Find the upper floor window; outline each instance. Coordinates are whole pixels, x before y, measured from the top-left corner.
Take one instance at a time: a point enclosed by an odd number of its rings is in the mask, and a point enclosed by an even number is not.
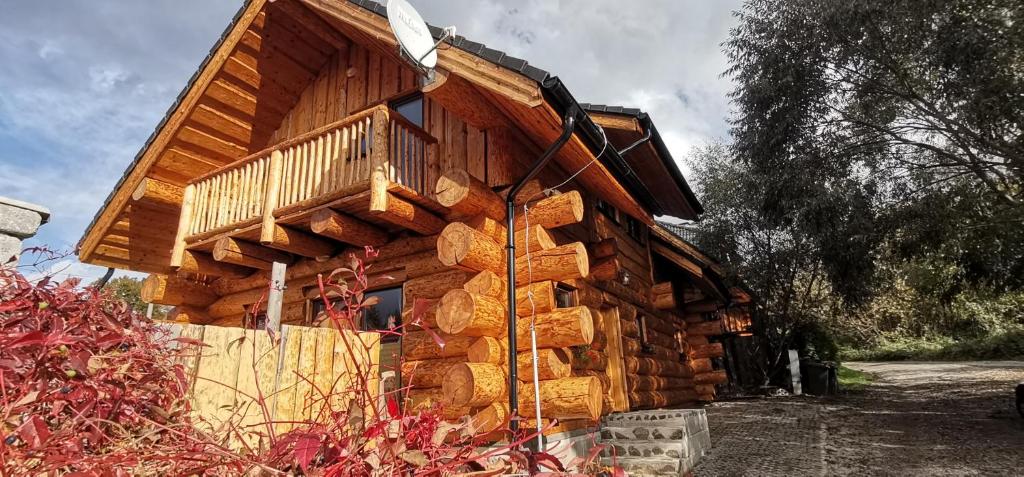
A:
[[[630,216],[626,216],[625,221],[625,228],[630,237],[642,243],[644,242],[644,233],[645,225],[638,220]]]
[[[618,211],[612,206],[603,200],[599,198],[596,201],[596,206],[597,210],[610,219],[615,223],[619,223]]]
[[[417,94],[393,101],[389,106],[392,109],[412,123],[422,128],[424,125],[424,104],[422,94]]]

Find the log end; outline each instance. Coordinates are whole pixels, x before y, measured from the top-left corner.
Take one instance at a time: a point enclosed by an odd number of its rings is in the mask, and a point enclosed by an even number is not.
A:
[[[435,187],[436,200],[442,205],[446,207],[451,207],[461,202],[469,195],[471,177],[467,171],[460,169],[452,169],[445,172],[438,180]]]
[[[140,291],[140,296],[143,301],[150,303],[154,303],[161,300],[167,281],[167,275],[152,274],[143,280]]]
[[[450,267],[454,267],[459,265],[469,252],[472,242],[472,234],[473,230],[468,226],[459,222],[453,222],[445,227],[438,237],[437,242],[438,259],[444,265]]]
[[[596,377],[592,376],[588,376],[588,381],[586,391],[586,400],[587,410],[589,414],[588,418],[594,421],[599,420],[602,414],[603,404],[603,389],[600,380]]]
[[[471,293],[461,289],[456,289],[448,292],[442,297],[439,303],[437,313],[437,324],[439,329],[446,333],[453,334],[457,334],[464,330],[472,321],[474,313],[474,301]]]
[[[499,365],[504,364],[507,350],[505,346],[498,339],[491,337],[480,337],[471,345],[467,351],[467,357],[470,362],[474,362],[489,363]]]
[[[580,242],[577,242],[572,245],[576,252],[575,254],[576,264],[579,271],[580,278],[585,278],[589,276],[590,272],[590,265],[587,250],[584,244]]]

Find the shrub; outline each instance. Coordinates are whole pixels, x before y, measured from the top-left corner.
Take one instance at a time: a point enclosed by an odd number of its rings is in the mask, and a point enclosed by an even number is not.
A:
[[[375,392],[369,385],[371,369],[357,369],[351,387],[337,391],[347,398],[339,401],[329,390],[319,390],[325,409],[315,421],[293,423],[292,430],[276,436],[267,409],[269,396],[257,396],[256,403],[268,420],[257,427],[269,430],[260,435],[263,445],[250,448],[231,437],[252,432],[231,419],[213,434],[204,431],[192,414],[188,398],[190,383],[181,362],[200,351],[202,343],[185,338],[174,338],[124,303],[92,288],[79,288],[74,280],[56,284],[46,279],[33,284],[14,270],[0,270],[0,406],[4,438],[0,443],[0,469],[3,475],[73,474],[80,475],[445,475],[488,468],[488,475],[512,472],[564,471],[563,465],[549,454],[522,449],[521,444],[536,437],[528,432],[505,436],[508,444],[480,451],[495,435],[480,436],[466,418],[454,424],[443,420],[443,409],[436,407],[411,413],[399,406],[404,389],[386,395],[383,408],[377,405]],[[353,256],[350,265],[318,280],[322,296],[332,296],[323,318],[339,329],[354,329],[361,312],[373,302],[365,298],[366,272],[363,261]],[[593,471],[600,446],[595,446],[587,457],[571,463],[575,469]],[[344,340],[350,358],[367,350],[361,340]],[[401,327],[387,332],[402,334]]]
[[[105,468],[121,469],[121,473],[142,465],[156,472],[176,467],[168,450],[181,454],[200,450],[188,444],[199,441],[185,418],[189,410],[186,376],[164,334],[122,302],[113,300],[91,288],[79,289],[75,280],[56,284],[44,279],[33,285],[14,270],[4,269],[0,271],[0,390],[4,437],[0,447],[4,471],[17,475],[75,471],[98,473]]]

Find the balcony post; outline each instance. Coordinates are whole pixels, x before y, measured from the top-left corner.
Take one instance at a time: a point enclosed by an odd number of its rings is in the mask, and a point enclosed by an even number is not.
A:
[[[279,150],[271,151],[266,190],[263,205],[263,218],[261,228],[261,235],[260,242],[265,243],[272,242],[274,238],[274,229],[275,223],[274,212],[279,201],[280,186],[282,181],[283,157],[283,153]]]
[[[183,191],[182,202],[179,219],[179,223],[172,252],[170,264],[173,268],[181,267],[186,246],[185,240],[188,235],[191,226],[193,207],[195,199],[195,184],[188,184]]]
[[[373,135],[372,139],[371,154],[371,167],[374,169],[379,169],[384,172],[386,177],[391,178],[392,176],[388,159],[388,138],[390,126],[388,113],[385,109],[381,108],[373,112],[371,126]]]

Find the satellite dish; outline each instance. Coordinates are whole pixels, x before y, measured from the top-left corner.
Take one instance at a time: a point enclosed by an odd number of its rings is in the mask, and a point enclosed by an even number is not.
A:
[[[405,0],[389,0],[386,7],[389,24],[398,42],[401,53],[407,56],[418,67],[428,73],[437,65],[437,48],[439,44],[454,35],[455,27],[445,28],[441,39],[435,42],[427,25],[417,11]]]

